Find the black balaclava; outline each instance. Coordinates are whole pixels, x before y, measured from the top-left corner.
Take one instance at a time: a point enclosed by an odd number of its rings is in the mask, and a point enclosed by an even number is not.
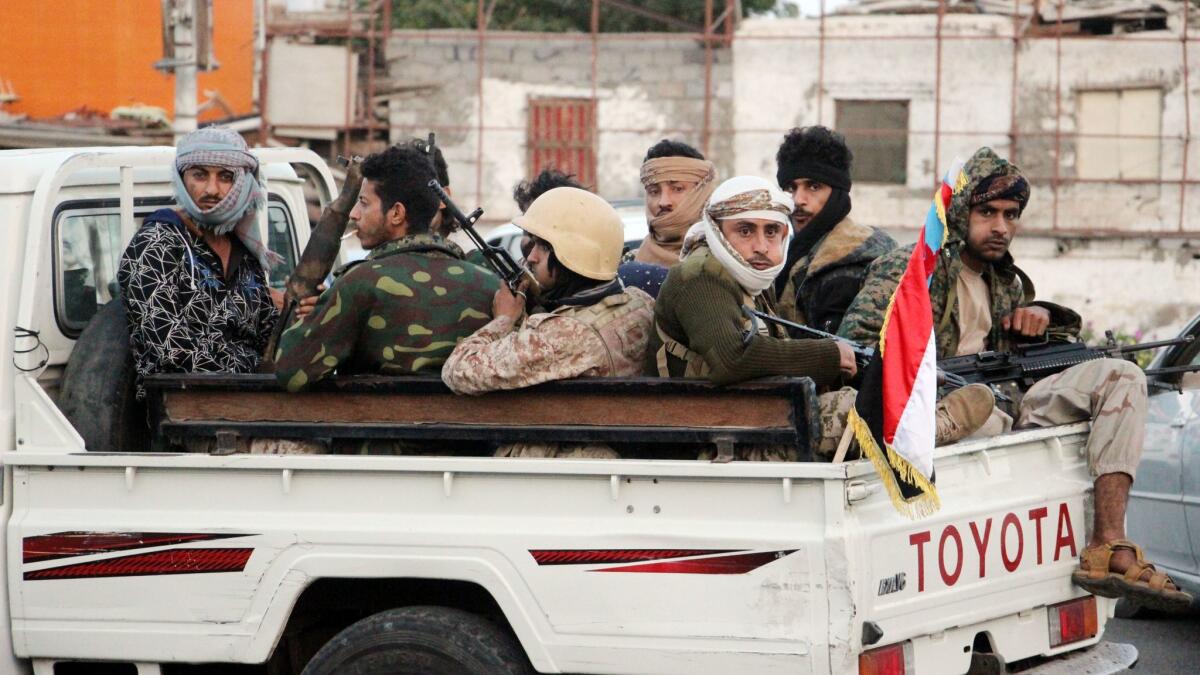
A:
[[[832,191],[826,203],[804,228],[796,232],[789,246],[784,266],[775,282],[776,293],[780,295],[786,285],[792,268],[799,259],[807,255],[817,243],[848,215],[851,209],[850,189],[852,184],[848,166],[838,166],[824,157],[807,156],[796,161],[788,162],[780,161],[777,170],[777,180],[782,189],[790,189],[797,179],[814,180],[830,186]]]

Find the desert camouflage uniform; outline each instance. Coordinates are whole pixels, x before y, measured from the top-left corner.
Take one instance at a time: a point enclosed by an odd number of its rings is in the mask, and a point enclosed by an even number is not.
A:
[[[282,335],[276,361],[278,381],[295,392],[337,370],[341,373],[372,373],[404,375],[428,372],[435,375],[458,342],[489,321],[492,297],[500,285],[496,277],[486,270],[466,262],[459,247],[433,234],[412,235],[379,246],[363,261],[343,269],[309,315],[293,323]]]
[[[860,290],[871,262],[896,248],[896,242],[886,233],[876,228],[860,225],[846,217],[815,244],[808,254],[796,260],[789,272],[787,282],[778,298],[778,312],[782,318],[828,332],[837,332],[845,312]]]
[[[1144,373],[1135,365],[1123,360],[1102,359],[1080,364],[1036,383],[1018,402],[1016,427],[1048,426],[1092,419],[1093,425],[1088,441],[1089,465],[1097,475],[1119,471],[1134,475],[1141,452],[1146,413],[1146,385]],[[964,264],[959,255],[966,238],[970,196],[981,181],[995,174],[1011,175],[1017,168],[984,147],[963,168],[969,178],[966,187],[953,198],[947,214],[948,235],[931,280],[930,293],[939,359],[956,356],[959,343],[957,281]],[[1081,317],[1070,309],[1049,302],[1034,302],[1035,292],[1031,281],[1014,263],[1010,253],[999,262],[987,266],[983,275],[989,287],[992,327],[985,348],[996,351],[1010,351],[1013,338],[1003,329],[1001,319],[1020,307],[1037,305],[1051,312],[1047,337],[1062,339],[1078,337]],[[903,273],[912,250],[912,246],[894,250],[871,264],[866,282],[845,316],[838,334],[868,346],[876,345],[888,302]]]
[[[551,381],[581,377],[615,377],[640,375],[653,319],[653,300],[638,288],[627,288],[589,305],[560,307],[552,312],[530,315],[518,327],[507,317],[497,317],[460,343],[447,360],[442,371],[443,380],[455,393],[476,395],[492,391],[524,388]],[[501,448],[497,456],[617,458],[616,453],[604,445],[521,444]]]

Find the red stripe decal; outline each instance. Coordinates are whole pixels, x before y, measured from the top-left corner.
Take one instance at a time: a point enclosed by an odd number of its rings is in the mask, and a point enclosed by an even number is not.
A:
[[[62,558],[201,541],[210,541],[252,535],[244,534],[173,533],[141,532],[79,532],[77,530],[23,538],[23,562],[30,563]]]
[[[529,550],[538,565],[571,565],[639,562],[738,552],[727,549],[718,550],[706,549],[628,549],[594,550]]]
[[[254,549],[250,548],[178,548],[169,550],[129,555],[110,559],[68,565],[23,573],[25,580],[69,579],[112,577],[233,572],[239,572],[244,569]]]
[[[689,560],[661,562],[598,569],[591,571],[600,572],[661,573],[688,574],[744,574],[792,553],[794,550],[737,554]]]

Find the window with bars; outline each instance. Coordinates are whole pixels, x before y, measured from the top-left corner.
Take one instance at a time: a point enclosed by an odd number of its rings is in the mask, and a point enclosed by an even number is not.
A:
[[[596,105],[594,99],[580,98],[530,98],[528,109],[527,156],[528,177],[532,178],[545,169],[550,168],[575,176],[577,181],[589,188],[594,188],[596,181]]]
[[[836,130],[844,135],[853,154],[852,179],[857,182],[905,184],[907,179],[907,144],[908,138],[909,104],[908,100],[837,100],[836,105]]]

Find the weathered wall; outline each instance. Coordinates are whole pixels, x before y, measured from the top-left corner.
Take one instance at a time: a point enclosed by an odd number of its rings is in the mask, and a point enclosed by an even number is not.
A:
[[[981,145],[990,145],[1003,155],[1012,156],[1014,56],[1012,19],[987,15],[947,15],[943,25],[939,157],[934,161],[935,102],[938,94],[935,15],[827,17],[823,68],[819,68],[819,21],[745,21],[734,42],[734,64],[737,171],[773,174],[773,155],[783,132],[792,126],[819,123],[835,125],[835,99],[908,99],[910,103],[907,185],[855,185],[855,215],[863,221],[886,226],[920,222],[936,170],[943,171],[956,157],[964,158]],[[1053,39],[1023,39],[1016,53],[1016,160],[1035,181],[1035,192],[1024,220],[1027,228],[1049,229],[1056,223],[1050,186],[1055,175],[1055,145],[1059,147],[1058,176],[1067,181],[1059,187],[1057,223],[1061,229],[1173,231],[1179,228],[1183,138],[1186,134],[1182,50],[1176,31],[1155,31],[1114,38],[1084,37],[1062,39],[1061,76],[1056,65],[1059,43]],[[1078,91],[1132,87],[1154,87],[1162,90],[1160,175],[1165,184],[1075,183]],[[1200,210],[1200,185],[1187,188],[1186,223]],[[1188,178],[1200,178],[1200,143],[1190,143]],[[1194,134],[1200,106],[1200,83],[1193,77],[1190,92]],[[1189,70],[1200,73],[1200,49],[1189,53]],[[1200,232],[1200,221],[1187,226]],[[1061,77],[1061,102],[1056,94]]]
[[[490,221],[516,215],[510,192],[516,183],[527,177],[526,143],[528,99],[541,96],[592,97],[592,41],[578,37],[491,31],[483,47],[483,105],[479,103],[478,38],[469,32],[395,32],[387,50],[392,87],[399,90],[389,105],[393,140],[435,131],[450,166],[451,185],[467,205],[482,204]],[[600,40],[597,51],[595,96],[598,100],[597,192],[610,199],[641,197],[638,171],[646,149],[662,137],[679,138],[700,148],[704,117],[704,50],[696,41],[665,38],[655,34],[621,34]],[[712,128],[730,128],[732,104],[729,49],[714,50]],[[726,134],[713,134],[709,153],[727,176],[733,165],[732,138]],[[483,122],[481,185],[476,186],[480,114]]]

